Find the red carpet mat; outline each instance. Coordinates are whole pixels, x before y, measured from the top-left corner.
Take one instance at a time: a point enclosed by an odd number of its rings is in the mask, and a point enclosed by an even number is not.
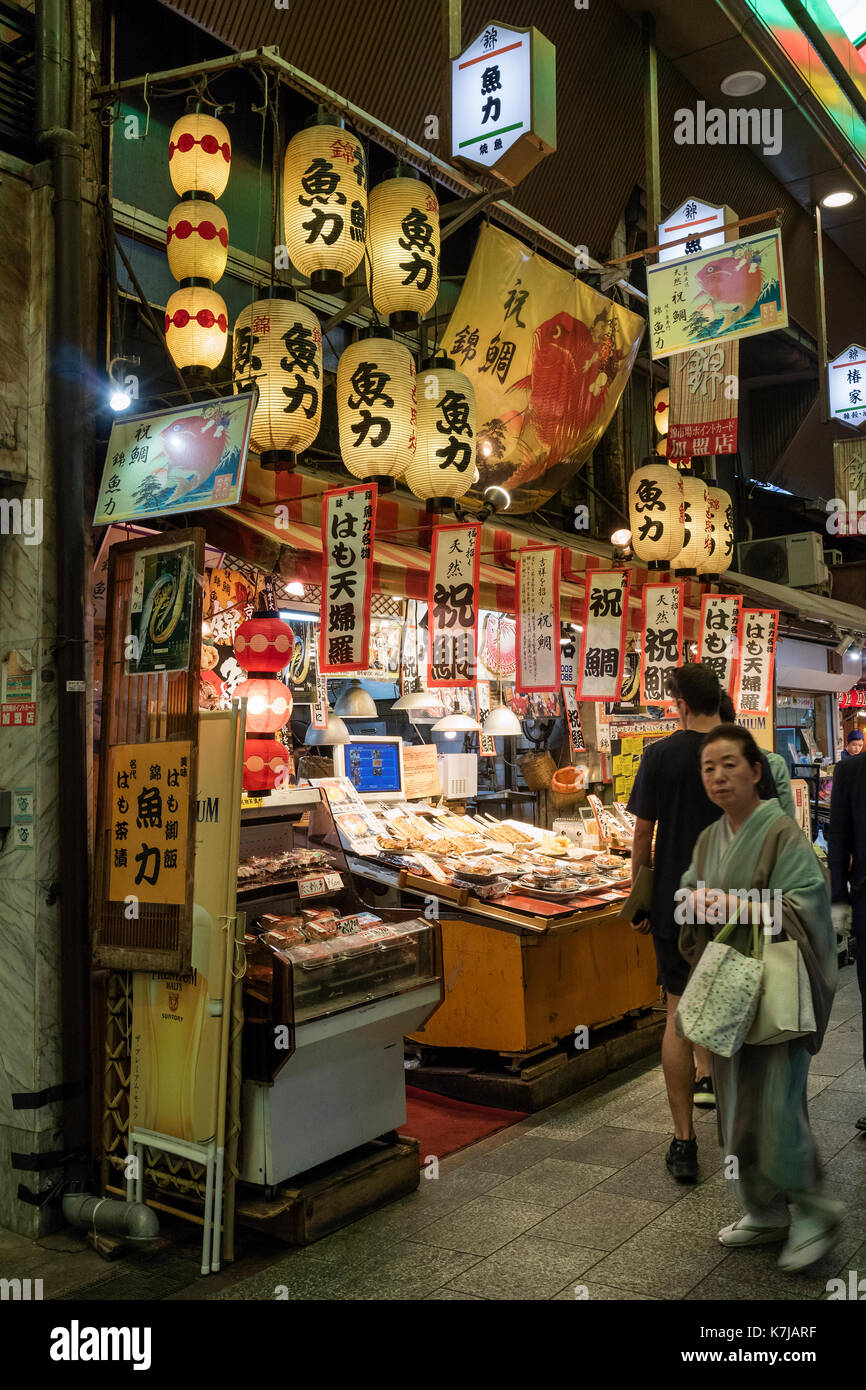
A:
[[[407,1120],[400,1132],[419,1140],[421,1161],[429,1154],[442,1158],[526,1118],[526,1112],[498,1109],[460,1101],[407,1085],[406,1090]]]

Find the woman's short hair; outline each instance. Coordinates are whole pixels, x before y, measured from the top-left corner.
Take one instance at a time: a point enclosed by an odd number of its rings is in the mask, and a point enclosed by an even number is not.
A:
[[[760,767],[763,771],[763,763],[760,750],[752,734],[746,729],[734,723],[721,723],[705,735],[701,744],[701,751],[714,743],[724,740],[739,743],[742,754],[752,767]]]

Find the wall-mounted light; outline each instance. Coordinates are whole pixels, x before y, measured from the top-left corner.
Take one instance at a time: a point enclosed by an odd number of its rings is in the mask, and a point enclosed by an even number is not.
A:
[[[136,357],[115,357],[110,360],[108,372],[111,385],[109,404],[112,411],[119,413],[129,408],[131,402],[139,397],[139,379],[137,375],[125,371],[126,367],[139,365],[140,359]]]

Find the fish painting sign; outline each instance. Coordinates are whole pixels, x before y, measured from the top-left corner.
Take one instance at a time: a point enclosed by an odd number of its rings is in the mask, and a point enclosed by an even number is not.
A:
[[[717,249],[647,268],[652,356],[654,360],[717,342],[725,342],[787,327],[788,319],[780,230],[775,230],[726,244],[724,251]]]
[[[500,229],[484,225],[445,337],[449,356],[473,384],[477,413],[477,480],[468,494],[481,499],[486,489],[496,484],[510,492],[512,512],[523,513],[536,509],[563,486],[592,453],[609,424],[635,360],[645,321],[577,280],[572,273],[552,264]]]
[[[112,427],[94,519],[96,525],[236,504],[240,500],[251,427],[258,396],[256,388],[237,395],[115,420]]]

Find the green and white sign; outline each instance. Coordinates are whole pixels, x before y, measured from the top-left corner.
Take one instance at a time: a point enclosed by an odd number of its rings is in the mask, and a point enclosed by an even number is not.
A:
[[[517,183],[546,155],[556,150],[556,48],[536,29],[519,30],[500,23],[489,23],[457,58],[452,60],[452,156],[492,171],[511,184]]]

